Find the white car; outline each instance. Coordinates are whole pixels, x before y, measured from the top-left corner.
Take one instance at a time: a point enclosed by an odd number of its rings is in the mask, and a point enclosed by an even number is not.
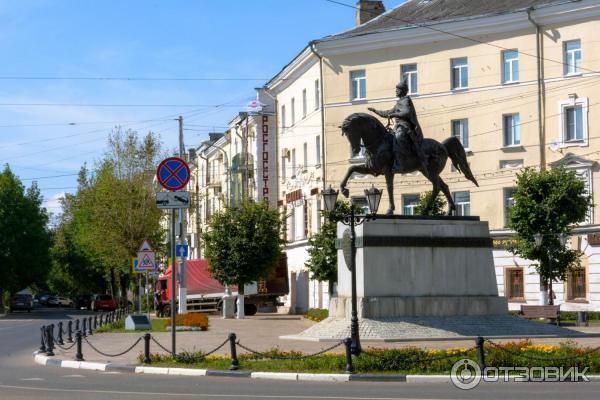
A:
[[[70,299],[64,297],[58,296],[50,296],[52,297],[48,298],[47,304],[50,306],[65,307],[73,307],[73,301]]]

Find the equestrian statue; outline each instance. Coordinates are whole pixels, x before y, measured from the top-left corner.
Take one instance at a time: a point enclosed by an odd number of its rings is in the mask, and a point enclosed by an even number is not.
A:
[[[368,108],[372,112],[388,120],[388,127],[384,126],[377,117],[364,113],[353,113],[344,120],[341,126],[342,132],[349,140],[353,157],[359,154],[363,145],[365,149],[365,163],[350,166],[340,185],[341,192],[346,197],[350,196],[346,185],[353,173],[368,174],[375,176],[384,175],[388,191],[389,202],[388,215],[393,215],[395,208],[393,190],[394,174],[403,174],[419,171],[433,184],[431,199],[421,213],[425,216],[429,214],[440,190],[444,193],[448,203],[448,216],[455,215],[456,208],[447,184],[441,179],[440,174],[444,168],[449,157],[454,167],[478,187],[478,184],[470,169],[464,148],[457,137],[452,136],[441,143],[432,139],[424,139],[422,131],[417,119],[416,111],[408,92],[408,83],[404,80],[396,86],[397,103],[391,110],[385,111]],[[390,129],[390,123],[393,118],[395,122],[395,130]]]

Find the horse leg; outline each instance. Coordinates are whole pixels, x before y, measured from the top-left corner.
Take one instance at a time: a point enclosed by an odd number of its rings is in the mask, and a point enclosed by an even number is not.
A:
[[[394,173],[392,172],[388,172],[385,174],[385,178],[388,192],[389,202],[389,207],[386,213],[386,215],[393,215],[394,213],[395,207],[394,198],[393,187]]]
[[[353,165],[349,167],[346,174],[340,184],[340,190],[344,197],[349,198],[349,191],[346,186],[348,181],[354,172],[355,173],[366,174],[370,173],[368,167],[364,164],[356,164],[358,165]]]
[[[450,216],[456,215],[456,207],[449,189],[448,185],[440,178],[439,179],[440,187],[446,198],[448,203],[448,210],[447,215]]]
[[[435,176],[435,178],[431,178],[430,181],[432,182],[433,186],[432,190],[432,194],[425,208],[421,212],[421,216],[425,216],[429,215],[432,209],[434,202],[436,199],[440,191],[440,180],[439,176]]]

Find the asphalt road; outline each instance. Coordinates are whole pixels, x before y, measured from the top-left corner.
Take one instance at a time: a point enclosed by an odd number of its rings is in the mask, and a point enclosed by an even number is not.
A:
[[[86,371],[39,366],[33,363],[32,352],[39,347],[39,327],[44,324],[66,319],[69,315],[80,314],[85,312],[58,310],[37,310],[30,314],[15,314],[0,318],[0,400],[32,400],[51,399],[70,400],[187,399],[384,399],[523,399],[542,398],[546,400],[572,398],[580,400],[599,398],[600,383],[512,383],[482,384],[472,391],[462,391],[448,384],[420,384],[363,382],[325,383],[251,380],[244,378],[217,378],[209,377],[191,378],[154,375],[140,375]]]

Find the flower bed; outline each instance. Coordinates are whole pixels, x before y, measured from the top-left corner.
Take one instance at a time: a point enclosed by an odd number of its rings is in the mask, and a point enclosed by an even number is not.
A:
[[[449,374],[456,361],[467,358],[477,362],[477,349],[451,348],[443,350],[408,347],[399,349],[386,349],[368,348],[359,357],[353,357],[353,365],[357,373]],[[492,367],[545,367],[543,366],[589,368],[588,373],[600,373],[600,350],[596,349],[576,347],[573,342],[565,342],[557,346],[536,344],[526,340],[499,345],[486,343],[485,348],[486,365]],[[257,371],[277,371],[341,373],[345,370],[345,354],[341,352],[330,352],[307,358],[300,352],[284,352],[278,349],[273,349],[260,354],[240,354],[238,357],[241,369]],[[213,354],[205,357],[202,352],[186,352],[178,355],[175,360],[169,355],[151,354],[152,364],[159,366],[228,369],[230,365],[229,355]]]
[[[181,327],[195,328],[204,331],[208,329],[209,324],[207,315],[203,313],[190,313],[186,314],[176,314],[176,326]],[[170,318],[164,321],[166,328],[170,327]]]
[[[304,314],[304,318],[314,321],[319,322],[327,318],[328,316],[328,311],[327,309],[323,309],[313,308],[314,309],[310,309]]]

